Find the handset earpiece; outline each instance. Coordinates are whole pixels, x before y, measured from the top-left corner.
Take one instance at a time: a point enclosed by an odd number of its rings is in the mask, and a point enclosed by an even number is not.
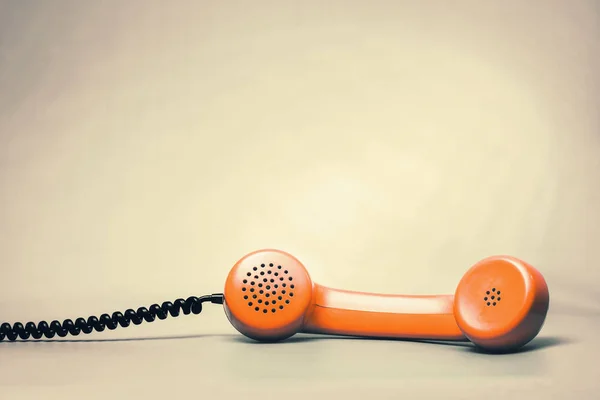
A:
[[[511,351],[523,346],[535,337],[542,328],[548,310],[549,298],[547,285],[542,275],[530,265],[513,257],[490,257],[474,265],[461,280],[454,295],[392,295],[358,292],[329,288],[313,282],[303,264],[292,255],[279,250],[268,249],[253,252],[240,259],[230,271],[225,286],[223,303],[227,317],[235,328],[244,335],[255,340],[268,342],[284,340],[298,333],[311,333],[368,337],[457,341],[469,340],[486,351]]]
[[[549,290],[543,275],[534,267],[518,258],[507,256],[494,256],[483,259],[470,268],[459,282],[454,295],[454,313],[457,324],[468,339],[480,347],[492,351],[514,351],[534,339],[543,327],[549,307]]]

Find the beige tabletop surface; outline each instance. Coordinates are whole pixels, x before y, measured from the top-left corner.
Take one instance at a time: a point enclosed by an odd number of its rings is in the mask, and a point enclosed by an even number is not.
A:
[[[0,323],[71,319],[220,291],[231,266],[247,252],[266,247],[289,251],[305,264],[315,282],[336,288],[379,293],[452,294],[465,271],[482,258],[505,253],[528,261],[542,272],[550,288],[551,304],[545,327],[531,344],[518,354],[491,356],[474,352],[469,345],[298,336],[285,343],[265,345],[245,341],[229,324],[219,306],[206,306],[203,314],[57,341],[0,343],[0,400],[57,399],[278,399],[600,399],[600,288],[600,4],[593,0],[560,1],[354,1],[68,1],[0,0]]]
[[[185,317],[180,321],[158,322],[152,325],[79,338],[69,341],[10,343],[1,343],[0,386],[3,399],[73,399],[84,397],[91,400],[109,398],[130,399],[205,398],[287,399],[320,398],[437,399],[507,399],[596,399],[600,375],[597,363],[600,347],[597,338],[600,317],[550,315],[541,335],[516,354],[491,355],[475,352],[470,344],[447,344],[342,338],[311,335],[297,335],[285,342],[274,344],[261,344],[248,340],[229,329],[220,309],[214,309],[201,316]],[[179,335],[164,334],[167,330],[178,330]],[[163,335],[152,335],[154,329]]]

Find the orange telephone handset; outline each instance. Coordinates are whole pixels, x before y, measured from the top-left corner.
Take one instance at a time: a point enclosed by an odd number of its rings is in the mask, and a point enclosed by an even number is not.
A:
[[[235,328],[247,337],[260,341],[279,341],[298,333],[312,333],[369,337],[459,341],[469,340],[486,351],[511,351],[523,346],[534,338],[543,326],[549,305],[548,287],[541,273],[524,261],[508,256],[497,256],[484,259],[468,270],[459,283],[454,295],[420,296],[373,294],[328,288],[313,282],[303,264],[293,256],[283,251],[267,249],[256,251],[245,256],[234,265],[227,278],[224,294],[224,306],[227,317]]]

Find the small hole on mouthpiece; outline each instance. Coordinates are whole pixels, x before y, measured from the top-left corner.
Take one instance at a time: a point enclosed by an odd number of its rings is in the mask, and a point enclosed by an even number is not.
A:
[[[494,288],[492,288],[492,292],[495,292],[497,290]]]
[[[264,268],[265,266],[265,264],[261,264],[261,267]]]
[[[255,294],[251,297],[254,299],[258,298],[257,297],[257,295]]]
[[[244,279],[243,282],[245,284],[248,282],[247,279]]]
[[[281,282],[282,281],[285,279],[282,277],[279,278]]]
[[[283,305],[280,305],[279,308],[281,310],[284,308]]]
[[[499,296],[501,292],[498,290],[497,293]]]
[[[265,278],[264,277],[263,282],[267,283],[265,282],[268,282],[268,280],[269,279]]]
[[[263,309],[263,313],[267,313],[267,309]]]
[[[294,289],[295,287],[292,283],[290,286],[291,289]]]
[[[274,273],[275,276],[279,276],[279,273],[277,272]]]
[[[270,274],[273,272],[270,270],[269,269],[267,273]]]
[[[276,309],[274,308],[271,310],[274,314],[276,311]]]
[[[269,295],[271,294],[267,293],[265,295],[267,298],[271,296]]]
[[[290,293],[289,296],[292,297],[294,296],[294,293]]]
[[[248,305],[251,306],[254,304],[252,302],[248,302]]]
[[[486,291],[486,294],[489,295],[490,293],[490,291]]]
[[[255,279],[259,279],[259,276],[257,275],[254,276]]]
[[[269,266],[272,267],[273,267],[273,263],[270,263]]]
[[[288,278],[290,282],[291,280],[292,282],[293,278],[291,276]]]
[[[490,302],[487,302],[488,307],[490,304]]]
[[[271,292],[273,295],[276,295],[277,292],[274,290]]]
[[[261,283],[258,284],[259,287],[263,287],[263,284]]]
[[[263,292],[265,291],[261,289],[259,292],[261,294],[265,293]]]
[[[287,305],[288,304],[291,302],[288,300],[285,301]]]
[[[249,278],[251,275],[251,273],[249,272],[246,274]]]
[[[488,299],[488,297],[484,297],[484,301],[487,301]]]
[[[278,296],[278,299],[281,300],[282,300],[282,296]]]
[[[259,311],[259,307],[255,307],[255,311]]]
[[[491,299],[494,300],[495,298],[495,296],[491,296]]]
[[[264,275],[264,271],[261,271],[260,274],[262,277]]]
[[[244,299],[248,299],[248,296],[246,295],[245,294]]]
[[[255,282],[253,281],[249,284],[254,285],[255,285]]]
[[[250,292],[254,292],[255,290],[256,289],[252,288],[251,287]]]
[[[261,304],[262,303],[262,299],[258,299],[258,303]]]
[[[499,297],[498,296],[497,301],[500,301],[502,299]]]
[[[253,270],[256,271],[257,271],[258,268],[257,267],[253,267]]]
[[[286,290],[282,290],[282,294],[285,294],[286,292]]]
[[[246,288],[244,287],[243,286],[242,291],[246,291]]]
[[[282,269],[282,266],[280,265],[277,266],[278,269]]]
[[[264,304],[268,306],[270,304],[269,301],[266,301]]]
[[[288,274],[288,271],[286,270],[284,270],[284,274]]]
[[[497,305],[496,304],[496,302],[493,302],[493,306]]]
[[[269,286],[271,285],[267,285],[266,288],[268,290],[270,290],[271,287]]]

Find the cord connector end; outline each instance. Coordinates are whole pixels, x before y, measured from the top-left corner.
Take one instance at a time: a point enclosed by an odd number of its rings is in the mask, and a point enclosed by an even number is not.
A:
[[[224,295],[220,293],[216,294],[212,294],[210,297],[210,302],[213,304],[223,304],[224,302]]]

